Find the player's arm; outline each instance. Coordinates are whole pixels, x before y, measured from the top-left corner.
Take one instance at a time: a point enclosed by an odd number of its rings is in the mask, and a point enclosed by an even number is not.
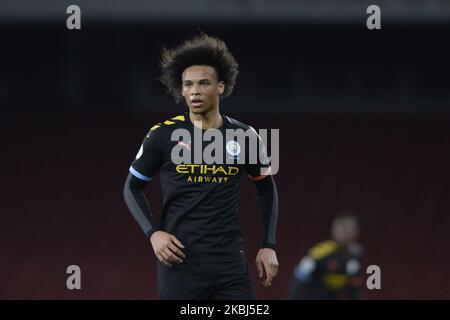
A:
[[[262,158],[264,153],[260,153],[257,164],[251,164],[247,162],[246,168],[249,178],[253,181],[256,188],[257,198],[257,203],[262,229],[261,249],[259,251],[255,261],[260,278],[266,272],[266,278],[263,283],[266,287],[270,286],[272,281],[277,274],[279,265],[275,251],[276,241],[276,236],[278,217],[278,195],[275,182],[270,170],[270,164]],[[258,146],[264,148],[260,137],[258,135],[257,139],[261,144]],[[252,128],[250,129],[257,135],[255,130]],[[250,155],[246,155],[248,161]]]
[[[294,270],[294,275],[289,287],[288,298],[290,300],[295,300],[301,298],[304,294],[307,287],[310,283],[316,269],[317,261],[310,256],[306,256],[302,258]]]
[[[353,255],[354,257],[347,262],[347,266],[346,270],[350,277],[349,285],[347,286],[348,298],[352,300],[358,300],[362,299],[362,288],[364,283],[362,271],[363,255],[363,248],[356,242],[350,245],[349,250]]]
[[[129,173],[126,180],[124,187],[124,199],[130,211],[137,222],[143,231],[147,238],[150,238],[155,232],[159,230],[159,227],[152,215],[149,203],[147,198],[145,194],[145,189],[148,183],[148,181],[138,178],[131,173]]]
[[[185,256],[181,249],[184,248],[180,241],[174,236],[161,230],[152,215],[149,203],[145,193],[145,189],[148,183],[161,167],[164,158],[165,140],[161,131],[153,131],[151,130],[144,140],[135,160],[132,164],[129,170],[130,172],[126,180],[124,187],[124,199],[131,213],[140,226],[146,236],[150,241],[157,257],[163,264],[170,266],[174,263],[181,263]]]
[[[354,284],[350,284],[347,288],[348,292],[348,296],[350,300],[360,300],[362,299],[361,294],[361,288],[359,284],[358,285]],[[359,282],[359,279],[358,280]]]
[[[278,217],[278,194],[273,176],[269,175],[260,180],[255,180],[254,184],[257,190],[257,206],[259,211],[262,228],[261,248],[258,253],[256,260],[257,269],[260,277],[263,277],[263,270],[266,274],[266,279],[263,283],[266,287],[270,286],[273,279],[277,274],[279,265],[275,251],[276,241],[276,233]]]

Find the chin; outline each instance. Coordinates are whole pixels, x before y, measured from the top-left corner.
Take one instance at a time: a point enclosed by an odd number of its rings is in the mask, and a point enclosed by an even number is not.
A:
[[[201,114],[205,113],[205,110],[200,108],[190,108],[190,112],[194,114]]]
[[[211,110],[213,108],[203,107],[199,108],[195,108],[191,107],[190,110],[191,113],[196,114],[204,114]]]

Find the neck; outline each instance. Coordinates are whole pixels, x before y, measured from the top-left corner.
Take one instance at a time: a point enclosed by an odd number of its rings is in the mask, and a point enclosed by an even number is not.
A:
[[[211,110],[204,113],[198,114],[190,112],[189,113],[189,117],[192,123],[196,122],[197,121],[201,121],[202,123],[202,129],[207,129],[218,128],[222,126],[223,124],[223,120],[221,116],[218,108],[215,108]]]

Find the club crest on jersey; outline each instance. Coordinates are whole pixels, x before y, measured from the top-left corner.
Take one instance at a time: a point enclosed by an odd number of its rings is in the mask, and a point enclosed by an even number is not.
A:
[[[241,150],[241,148],[238,142],[233,140],[231,140],[227,142],[226,146],[226,150],[231,156],[236,157],[240,154]]]

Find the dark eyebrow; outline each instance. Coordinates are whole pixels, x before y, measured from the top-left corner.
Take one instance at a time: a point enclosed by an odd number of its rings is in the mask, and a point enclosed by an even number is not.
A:
[[[209,79],[201,79],[199,80],[197,81],[199,82],[212,81]],[[190,80],[184,80],[183,83],[191,83],[194,81]]]

